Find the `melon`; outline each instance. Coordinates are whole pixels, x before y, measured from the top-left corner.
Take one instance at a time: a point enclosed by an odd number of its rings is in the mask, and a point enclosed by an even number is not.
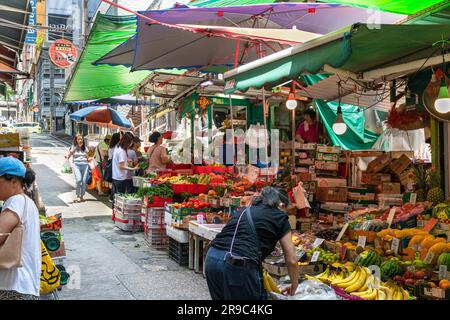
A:
[[[402,273],[402,271],[400,267],[396,262],[392,260],[389,260],[382,263],[380,268],[381,270],[381,275],[387,277],[392,278],[397,275],[401,275]]]
[[[437,265],[446,265],[448,270],[450,270],[450,253],[443,253],[439,256]]]

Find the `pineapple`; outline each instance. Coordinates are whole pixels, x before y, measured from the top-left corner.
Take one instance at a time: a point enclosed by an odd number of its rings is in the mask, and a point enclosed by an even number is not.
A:
[[[410,173],[410,178],[415,180],[415,189],[417,196],[417,201],[420,202],[424,202],[425,200],[426,192],[425,194],[426,182],[426,178],[425,171],[423,165],[420,165],[420,164],[413,167],[413,172]]]
[[[444,192],[440,186],[441,185],[440,176],[439,172],[433,167],[428,170],[427,171],[426,177],[426,181],[429,187],[429,190],[427,194],[427,201],[433,203],[433,205],[435,205],[444,201],[445,199]]]

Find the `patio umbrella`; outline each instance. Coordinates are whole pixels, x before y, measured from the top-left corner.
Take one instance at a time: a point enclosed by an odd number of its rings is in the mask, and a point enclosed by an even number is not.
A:
[[[356,22],[394,23],[402,19],[404,15],[380,12],[376,16],[375,20],[366,9],[333,4],[313,3],[275,3],[267,4],[213,8],[204,8],[183,6],[165,10],[142,11],[138,17],[137,35],[95,62],[97,64],[126,65],[132,67],[132,71],[139,70],[150,70],[158,68],[184,68],[199,67],[211,65],[227,66],[235,64],[237,53],[239,65],[255,60],[261,57],[253,50],[248,50],[249,41],[242,41],[238,47],[234,38],[239,37],[245,38],[240,34],[229,29],[217,31],[214,27],[231,27],[263,29],[290,29],[294,28],[310,34],[324,34]],[[278,42],[258,40],[257,31],[253,42],[264,44],[262,50],[266,55],[283,48]],[[157,20],[163,24],[150,23]],[[220,33],[221,38],[214,35]],[[203,30],[199,25],[206,26]],[[227,35],[230,39],[222,38]]]
[[[101,127],[105,127],[113,129],[119,129],[117,128],[127,129],[131,129],[132,125],[130,121],[114,109],[102,106],[94,106],[90,107],[87,107],[75,112],[70,115],[70,119],[75,121],[84,123],[89,124],[94,124]]]

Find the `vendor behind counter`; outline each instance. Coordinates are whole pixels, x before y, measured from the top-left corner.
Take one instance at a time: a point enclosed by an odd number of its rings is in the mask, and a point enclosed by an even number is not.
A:
[[[296,134],[296,138],[298,142],[303,143],[318,143],[322,132],[322,128],[321,124],[317,120],[317,116],[316,112],[312,109],[306,109],[304,112],[304,120],[300,124],[297,129]]]

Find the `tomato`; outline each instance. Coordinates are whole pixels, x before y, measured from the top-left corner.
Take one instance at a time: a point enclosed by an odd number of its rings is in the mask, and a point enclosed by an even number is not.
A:
[[[199,205],[195,204],[197,205],[194,205],[194,209],[198,210],[199,209],[200,209]]]

